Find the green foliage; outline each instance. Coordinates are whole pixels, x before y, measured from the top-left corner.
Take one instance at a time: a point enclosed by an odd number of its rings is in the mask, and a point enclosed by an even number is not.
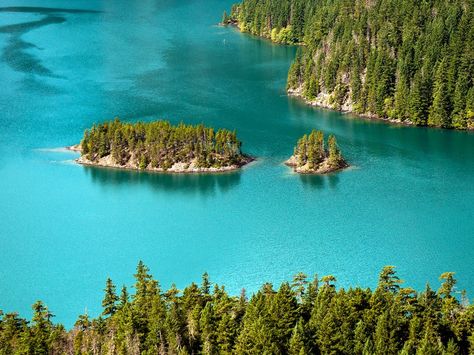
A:
[[[99,125],[95,125],[90,129],[85,131],[81,144],[83,156],[93,163],[104,157],[110,157],[116,165],[130,167],[139,169],[156,168],[167,170],[176,163],[183,163],[187,165],[193,163],[199,168],[221,167],[233,165],[241,165],[244,161],[244,157],[241,152],[241,143],[237,138],[235,133],[221,128],[216,132],[211,128],[206,127],[202,124],[194,126],[181,123],[174,127],[167,121],[124,123],[117,119],[114,121],[106,122]]]
[[[102,313],[102,315],[107,316],[111,316],[116,312],[117,308],[117,303],[119,300],[118,296],[116,294],[116,288],[111,279],[109,277],[106,282],[106,287],[104,290],[105,293],[104,298],[102,302],[102,306],[104,309]]]
[[[306,168],[310,171],[317,171],[321,168],[332,169],[337,169],[346,166],[346,162],[343,158],[337,145],[336,138],[332,135],[329,136],[327,142],[328,149],[325,148],[325,144],[324,133],[321,131],[313,130],[309,135],[305,135],[300,139],[299,139],[295,148],[294,149],[294,156],[297,168]]]
[[[269,38],[275,42],[289,44],[300,43],[304,44],[289,70],[287,88],[293,90],[298,89],[307,100],[314,100],[320,92],[330,95],[329,104],[339,110],[343,104],[348,104],[352,111],[363,114],[409,122],[416,124],[458,129],[473,128],[474,124],[474,5],[473,1],[457,0],[408,1],[402,0],[341,0],[327,1],[305,0],[243,0],[240,4],[234,6],[233,15],[241,30]]]
[[[223,288],[215,284],[212,292],[208,275],[204,273],[201,287],[193,283],[181,292],[174,285],[164,293],[143,262],[139,262],[135,276],[134,293],[130,301],[125,286],[118,301],[112,280],[107,279],[103,304],[106,318],[90,319],[87,314],[80,315],[72,330],[67,331],[60,325],[54,325],[51,321],[52,314],[39,300],[33,306],[34,313],[31,324],[14,313],[4,315],[0,310],[0,354],[246,354],[287,354],[294,355],[317,354],[469,354],[474,348],[474,307],[464,301],[460,302],[452,295],[456,281],[453,273],[444,273],[440,278],[443,282],[437,294],[429,288],[418,294],[410,288],[403,288],[393,266],[383,267],[376,290],[356,288],[336,288],[336,279],[333,275],[324,276],[319,287],[318,278],[309,283],[305,274],[297,273],[291,285],[285,281],[276,291],[268,282],[247,301],[244,291],[238,298],[228,295]]]

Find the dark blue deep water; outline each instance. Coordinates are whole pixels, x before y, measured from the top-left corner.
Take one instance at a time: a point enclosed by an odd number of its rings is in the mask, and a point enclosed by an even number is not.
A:
[[[298,272],[336,275],[339,285],[375,286],[379,270],[386,264],[395,264],[408,285],[420,290],[428,282],[437,289],[439,275],[445,271],[456,271],[460,287],[474,294],[474,133],[391,126],[309,107],[285,95],[286,74],[296,49],[279,46],[215,25],[232,1],[213,0],[71,1],[43,0],[16,1],[2,0],[0,16],[0,309],[30,316],[30,305],[39,298],[46,302],[58,320],[70,327],[79,313],[86,311],[97,316],[107,275],[118,284],[131,284],[136,264],[142,258],[165,288],[174,281],[180,288],[195,280],[206,270],[214,282],[225,283],[229,291],[236,294],[244,287],[253,292],[266,280],[278,284]],[[161,118],[235,129],[244,143],[243,150],[259,158],[257,162],[237,173],[217,175],[164,175],[82,167],[71,162],[77,155],[53,149],[80,142],[84,128],[116,116],[129,121]],[[314,128],[336,135],[340,146],[353,168],[338,174],[323,177],[295,175],[281,163],[289,156],[298,137]]]

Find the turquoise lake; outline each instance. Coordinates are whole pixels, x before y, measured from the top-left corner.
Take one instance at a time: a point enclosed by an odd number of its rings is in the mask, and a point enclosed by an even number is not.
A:
[[[224,283],[230,292],[237,295],[242,287],[252,293],[267,280],[277,285],[298,272],[335,275],[340,286],[374,287],[381,267],[395,264],[406,284],[420,290],[429,282],[436,290],[439,286],[438,277],[444,271],[456,271],[460,290],[464,288],[474,297],[474,133],[394,126],[313,108],[285,95],[286,74],[296,49],[277,45],[216,25],[224,9],[230,9],[231,0],[59,1],[51,0],[23,1],[3,0],[0,9],[0,309],[31,317],[30,304],[41,298],[56,316],[55,320],[71,327],[80,312],[98,316],[106,278],[110,276],[118,286],[131,284],[137,262],[142,258],[165,289],[175,282],[179,289],[200,278],[206,270],[214,282]],[[259,160],[237,173],[210,175],[169,175],[83,167],[72,163],[78,155],[56,149],[79,142],[85,129],[93,124],[119,115],[123,120],[150,120],[159,118],[236,129],[244,150]],[[333,176],[296,176],[282,162],[290,156],[297,138],[315,128],[335,135],[342,150],[353,168]]]

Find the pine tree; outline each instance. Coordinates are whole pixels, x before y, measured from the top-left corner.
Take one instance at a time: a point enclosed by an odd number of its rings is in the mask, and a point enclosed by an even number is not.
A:
[[[203,310],[202,310],[200,319],[199,323],[202,334],[201,338],[203,346],[202,345],[202,350],[204,354],[211,354],[215,353],[215,341],[216,343],[215,334],[215,330],[216,324],[215,326],[214,312],[213,308],[210,302],[207,302]]]
[[[385,291],[393,293],[397,293],[400,288],[400,284],[404,282],[396,275],[395,267],[393,266],[385,266],[382,270],[379,276],[379,281],[378,288],[379,288]]]
[[[424,88],[423,86],[421,72],[417,72],[412,82],[409,99],[409,115],[411,122],[417,125],[426,125],[426,114],[424,109],[425,97],[426,97]]]
[[[433,95],[433,103],[430,109],[428,120],[428,124],[433,126],[442,127],[450,127],[450,120],[449,103],[447,81],[446,73],[447,69],[447,62],[444,58],[439,64],[437,68],[436,72]]]
[[[290,338],[293,328],[297,321],[298,313],[297,314],[298,307],[296,297],[288,283],[283,283],[276,294],[272,297],[269,311],[270,315],[271,325],[277,346],[279,345],[282,352],[287,351],[286,346]]]
[[[328,160],[329,158],[329,164],[335,167],[337,167],[339,164],[341,160],[341,155],[339,149],[337,145],[336,138],[332,135],[330,135],[328,139],[328,145],[329,155]]]
[[[438,293],[441,297],[445,298],[449,298],[453,296],[452,295],[454,288],[457,282],[455,278],[454,277],[455,272],[445,272],[440,276],[440,280],[444,281],[439,290],[438,289]]]
[[[210,284],[209,276],[207,272],[205,272],[202,276],[202,278],[201,291],[203,295],[209,295],[211,283]]]
[[[33,323],[31,330],[31,346],[34,351],[34,355],[40,355],[44,354],[47,355],[49,352],[49,334],[51,330],[52,325],[51,320],[52,315],[47,308],[41,301],[37,301],[32,307],[33,311],[33,315],[32,319]]]
[[[119,301],[119,308],[121,308],[126,305],[129,301],[129,297],[127,289],[128,288],[124,285],[123,284],[121,291]]]
[[[102,306],[104,309],[102,313],[102,315],[107,316],[105,317],[111,316],[116,312],[117,308],[117,303],[119,300],[118,296],[116,294],[116,288],[111,279],[107,278],[106,282],[106,286],[104,290],[105,293],[104,298],[102,301]]]
[[[300,272],[293,276],[293,281],[291,285],[291,286],[295,293],[299,301],[301,301],[305,292],[306,285],[308,284],[307,277],[307,275],[302,272]]]
[[[293,330],[292,335],[290,340],[288,354],[291,355],[304,355],[308,354],[306,347],[305,331],[304,327],[304,323],[302,318],[300,318]]]
[[[393,119],[394,118],[404,121],[404,120],[408,119],[409,115],[408,111],[409,105],[409,88],[404,77],[401,77],[397,82],[395,93],[394,109],[395,111]]]

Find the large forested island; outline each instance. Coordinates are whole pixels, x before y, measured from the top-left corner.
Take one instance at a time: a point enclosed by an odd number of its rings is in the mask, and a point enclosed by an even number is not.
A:
[[[86,131],[80,145],[71,148],[81,152],[81,156],[77,161],[82,164],[110,167],[184,173],[201,172],[216,172],[234,170],[250,162],[252,158],[241,153],[241,143],[237,138],[235,133],[221,128],[215,132],[213,128],[206,127],[202,124],[193,126],[181,123],[175,127],[166,121],[126,123],[116,120],[96,125]]]
[[[301,138],[298,141],[293,154],[285,163],[285,164],[294,168],[295,172],[303,174],[324,174],[337,171],[348,167],[348,165],[341,153],[337,144],[336,139],[333,135],[329,135],[327,142],[327,149],[325,145],[324,133],[321,131],[313,130],[309,135],[305,135]]]
[[[287,87],[289,94],[302,97],[310,104],[351,112],[370,117],[416,125],[463,129],[474,129],[474,2],[469,0],[441,0],[419,1],[384,0],[340,0],[328,1],[306,0],[245,0],[233,6],[230,15],[225,14],[223,22],[238,25],[240,30],[268,38],[275,42],[289,44],[302,44],[289,71]]]
[[[292,282],[285,282],[277,289],[267,282],[248,300],[244,289],[239,296],[230,296],[223,287],[210,282],[208,275],[204,273],[201,285],[193,283],[180,292],[174,285],[168,291],[162,290],[145,265],[140,261],[135,276],[134,292],[131,296],[124,285],[119,293],[111,279],[107,279],[102,303],[103,313],[94,320],[86,313],[79,316],[73,328],[68,331],[61,325],[52,323],[53,315],[40,300],[33,305],[33,317],[31,322],[19,317],[17,313],[0,313],[0,354],[246,354],[350,354],[379,355],[412,354],[421,355],[442,354],[474,354],[474,307],[469,304],[465,292],[457,296],[455,274],[448,272],[441,275],[441,285],[437,292],[428,285],[420,294],[410,287],[405,288],[391,265],[381,271],[377,287],[373,290],[360,288],[336,288],[336,278],[331,275],[309,279],[302,272],[295,275]]]

